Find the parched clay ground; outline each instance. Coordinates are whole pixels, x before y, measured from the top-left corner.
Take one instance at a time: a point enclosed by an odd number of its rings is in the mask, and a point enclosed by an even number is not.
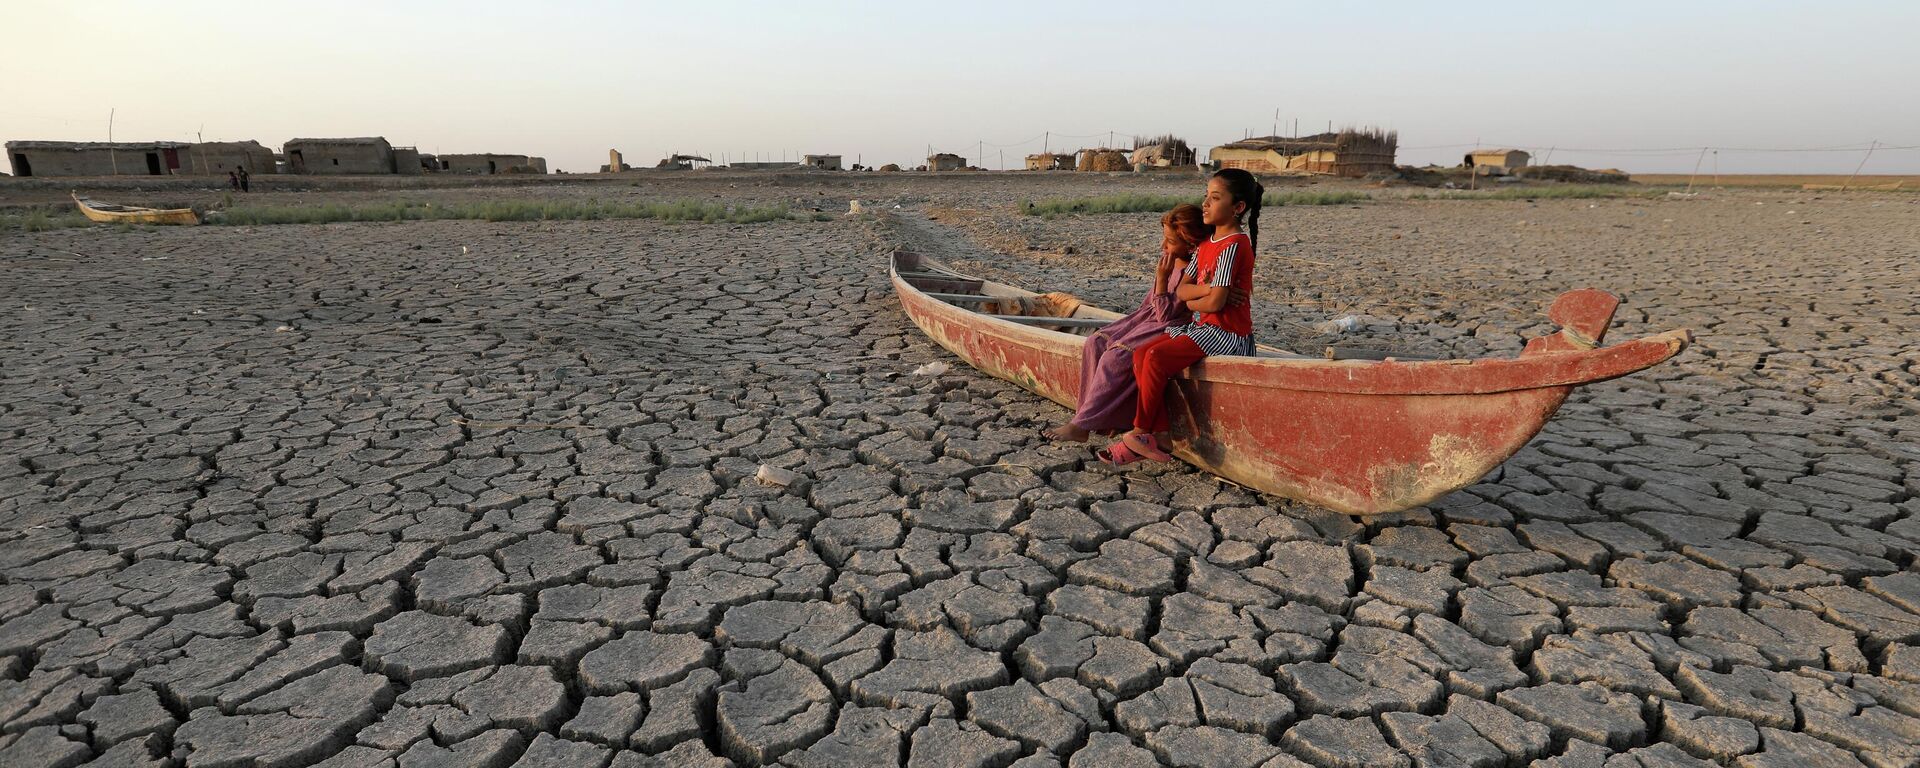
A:
[[[1616,337],[1688,325],[1701,341],[1669,366],[1581,391],[1536,441],[1484,482],[1423,509],[1364,521],[1250,493],[1181,465],[1108,474],[1079,446],[1043,446],[1034,434],[1065,411],[968,368],[915,377],[915,367],[944,359],[899,312],[882,273],[882,248],[908,244],[990,275],[1130,307],[1155,239],[1151,214],[1037,220],[1011,211],[1025,197],[1186,188],[1119,178],[745,177],[522,189],[514,194],[724,196],[826,206],[862,196],[881,217],[736,226],[646,222],[420,223],[0,234],[0,766],[384,766],[1442,766],[1893,766],[1920,762],[1920,414],[1916,414],[1920,196],[1729,192],[1691,200],[1415,201],[1269,210],[1260,258],[1262,340],[1310,349],[1332,343],[1457,354],[1510,354],[1556,290],[1594,284],[1627,296]],[[1367,317],[1355,334],[1318,335],[1312,323],[1348,312]],[[754,479],[763,465],[797,473],[784,488]]]

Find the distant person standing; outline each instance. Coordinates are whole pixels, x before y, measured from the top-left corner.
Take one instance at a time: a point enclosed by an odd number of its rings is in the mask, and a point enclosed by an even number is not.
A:
[[[250,173],[243,165],[238,171],[239,186],[243,193],[250,191]]]
[[[238,176],[235,172],[231,171],[229,173],[230,186],[235,191],[240,191],[240,181]]]

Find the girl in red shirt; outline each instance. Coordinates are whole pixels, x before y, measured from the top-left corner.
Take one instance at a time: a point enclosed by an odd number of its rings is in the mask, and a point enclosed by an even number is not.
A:
[[[1250,304],[1230,301],[1231,293],[1251,291],[1259,217],[1264,188],[1250,172],[1232,167],[1213,174],[1202,209],[1203,224],[1213,228],[1212,236],[1198,247],[1194,260],[1185,269],[1189,279],[1178,287],[1175,296],[1194,312],[1191,322],[1167,329],[1166,334],[1136,349],[1133,358],[1134,375],[1139,388],[1133,429],[1098,455],[1102,461],[1119,466],[1144,458],[1160,461],[1172,460],[1156,435],[1167,430],[1169,421],[1165,406],[1164,393],[1173,376],[1211,355],[1254,355]]]

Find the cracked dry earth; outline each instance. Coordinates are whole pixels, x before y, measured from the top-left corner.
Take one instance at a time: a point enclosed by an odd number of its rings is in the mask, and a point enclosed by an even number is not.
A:
[[[876,254],[885,242],[935,236],[923,225],[784,222],[741,227],[590,222],[532,224],[426,223],[41,234],[0,239],[0,440],[0,766],[47,766],[1305,766],[1895,766],[1920,762],[1920,521],[1911,401],[1824,403],[1819,384],[1848,372],[1799,369],[1814,385],[1781,395],[1746,361],[1765,334],[1582,393],[1531,446],[1484,482],[1423,509],[1364,521],[1252,494],[1182,466],[1108,475],[1079,447],[1040,445],[1034,431],[1062,410],[960,365],[935,379],[908,372],[944,359],[896,309]],[[1845,321],[1807,317],[1791,334],[1913,322],[1911,303],[1855,299],[1915,280],[1911,259],[1888,276],[1801,286]],[[1689,321],[1739,297],[1674,270],[1633,296],[1654,326]],[[762,464],[798,473],[784,488],[754,479]]]

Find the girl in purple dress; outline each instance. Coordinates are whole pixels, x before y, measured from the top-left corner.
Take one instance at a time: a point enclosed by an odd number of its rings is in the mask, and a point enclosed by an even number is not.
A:
[[[1131,428],[1138,389],[1132,367],[1132,351],[1141,344],[1165,335],[1167,327],[1186,323],[1192,314],[1185,304],[1175,299],[1174,292],[1184,277],[1185,269],[1199,243],[1207,240],[1209,229],[1203,222],[1201,208],[1191,204],[1180,204],[1163,216],[1163,249],[1151,289],[1138,308],[1118,320],[1101,328],[1084,342],[1081,387],[1076,415],[1069,423],[1052,427],[1043,433],[1049,440],[1083,442],[1094,432],[1107,433]]]

